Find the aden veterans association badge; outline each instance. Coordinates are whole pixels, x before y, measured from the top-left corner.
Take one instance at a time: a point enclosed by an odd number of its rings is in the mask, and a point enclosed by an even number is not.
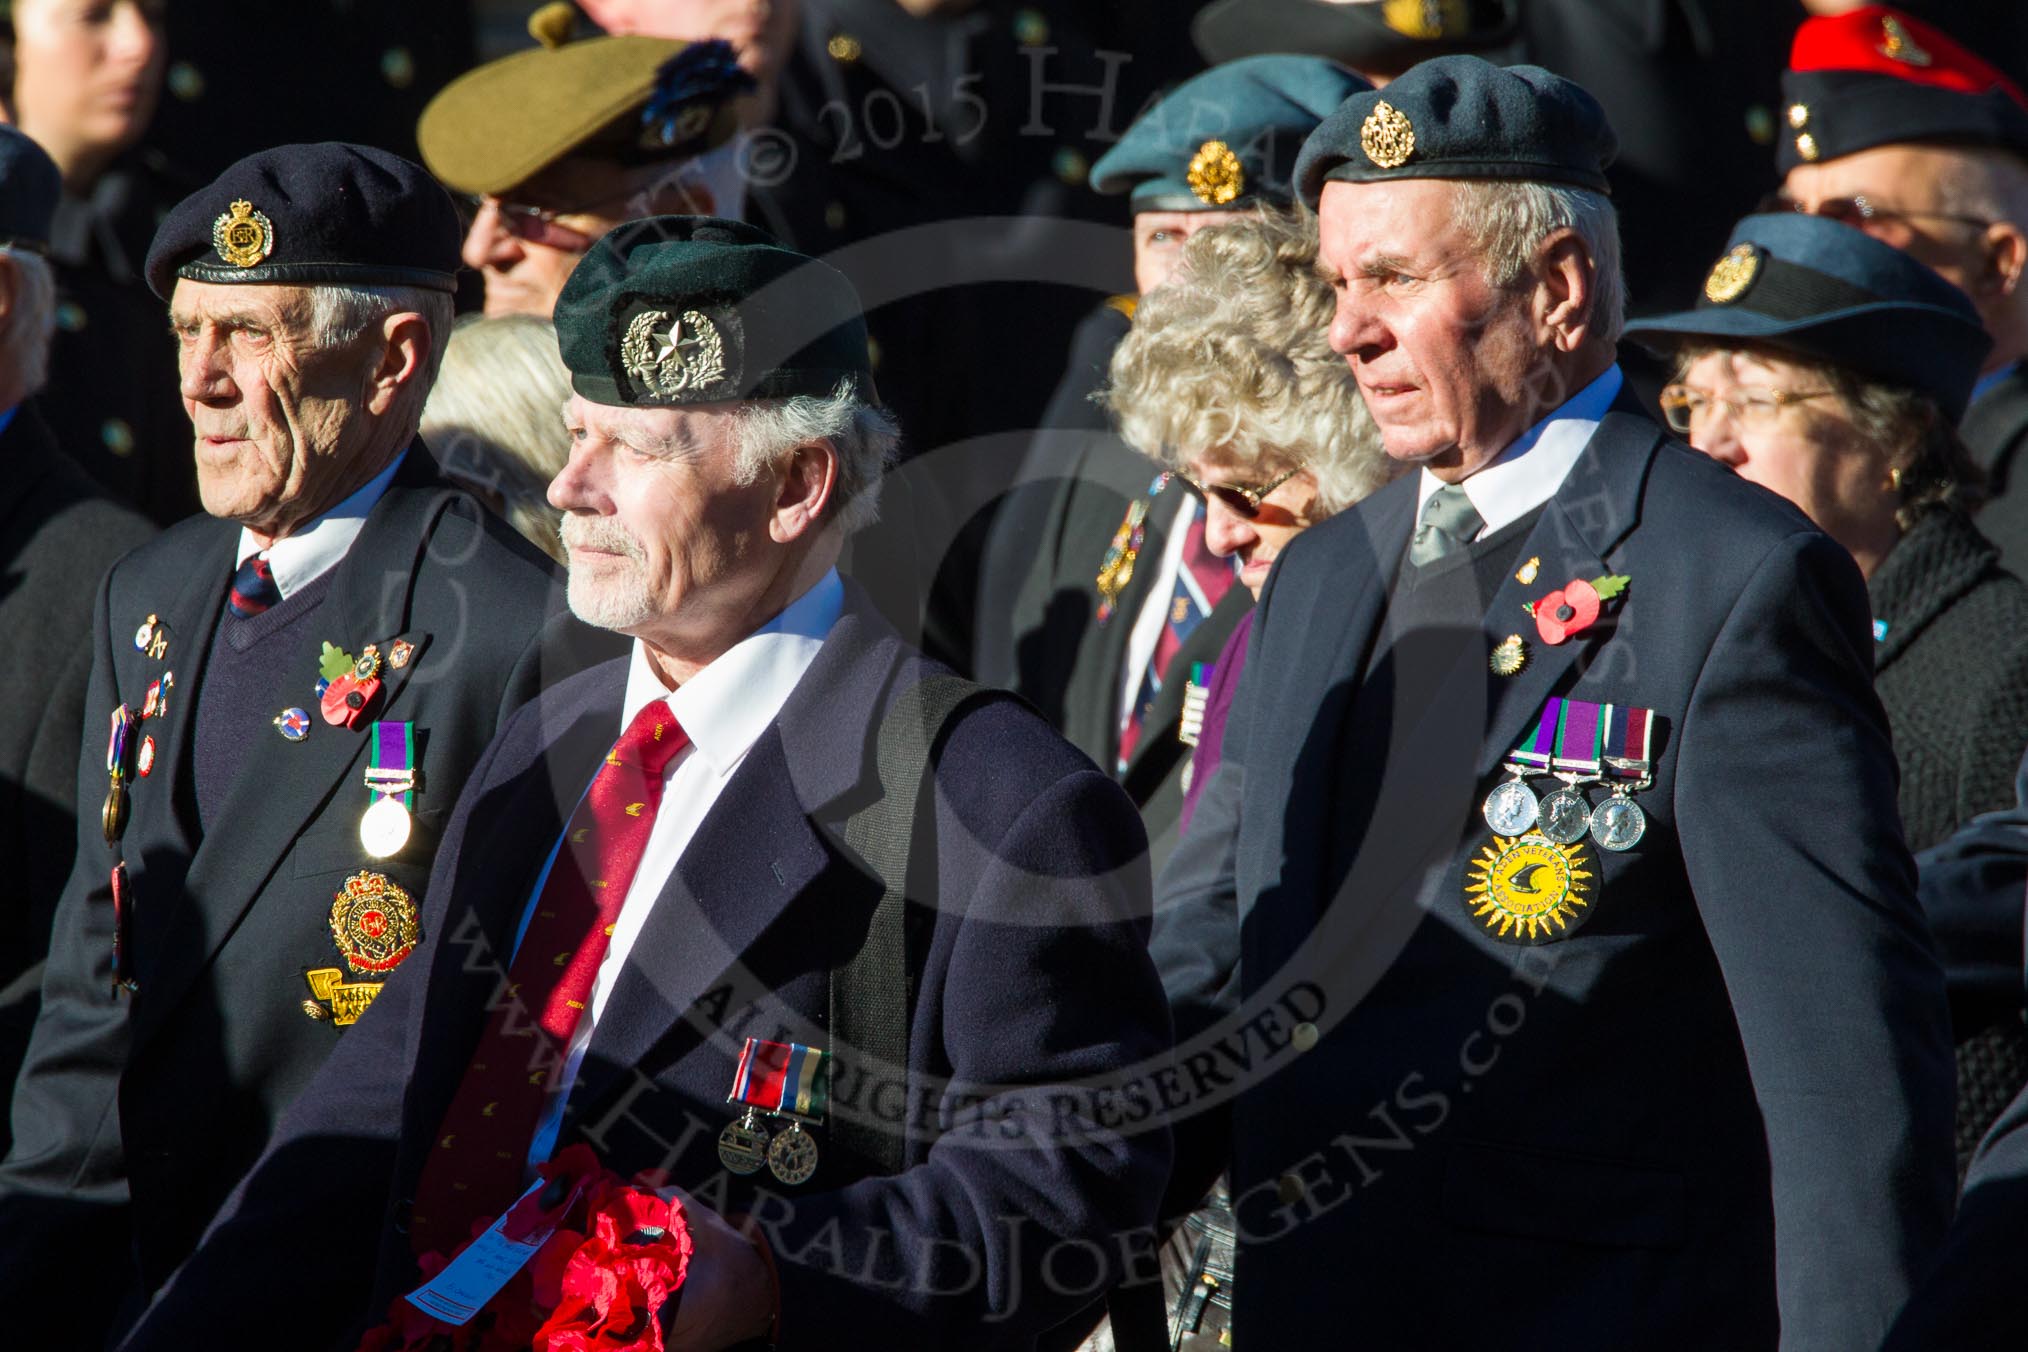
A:
[[[385,875],[364,870],[346,879],[343,889],[335,896],[329,926],[340,954],[354,973],[378,975],[392,971],[413,951],[420,939],[418,911],[410,895]]]
[[[1495,938],[1511,944],[1532,945],[1567,937],[1591,914],[1596,893],[1597,867],[1583,840],[1561,845],[1534,830],[1518,837],[1493,836],[1468,867],[1463,895],[1474,916],[1483,922]]]

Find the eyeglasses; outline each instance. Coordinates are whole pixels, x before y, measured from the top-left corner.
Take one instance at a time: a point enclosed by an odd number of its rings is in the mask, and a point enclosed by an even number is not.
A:
[[[1769,387],[1741,386],[1728,397],[1721,398],[1682,384],[1670,384],[1662,390],[1659,401],[1668,425],[1678,433],[1689,433],[1694,426],[1708,423],[1716,408],[1723,408],[1736,427],[1747,430],[1761,430],[1772,424],[1783,407],[1835,393],[1828,389],[1798,393]]]
[[[594,236],[559,222],[558,217],[578,214],[612,199],[608,197],[579,206],[564,208],[546,208],[505,200],[489,194],[458,193],[457,200],[469,219],[475,219],[489,204],[496,210],[500,224],[517,237],[526,241],[567,252],[587,252],[595,242]]]
[[[1251,520],[1257,516],[1267,496],[1302,471],[1300,467],[1290,469],[1265,485],[1251,485],[1236,483],[1202,483],[1183,471],[1175,471],[1175,476],[1207,499],[1215,498],[1230,511],[1244,519]]]
[[[1863,230],[1896,222],[1926,219],[1947,221],[1984,230],[1994,223],[1989,219],[1957,213],[1896,208],[1883,205],[1863,194],[1823,199],[1810,207],[1779,192],[1762,199],[1759,210],[1763,212],[1793,212],[1824,217]]]

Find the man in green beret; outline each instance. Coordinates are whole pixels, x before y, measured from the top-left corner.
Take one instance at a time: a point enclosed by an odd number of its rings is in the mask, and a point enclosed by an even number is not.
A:
[[[448,827],[415,964],[427,979],[391,984],[219,1227],[127,1346],[256,1345],[258,1329],[288,1327],[292,1345],[319,1346],[421,1283],[436,1261],[516,1204],[536,1170],[653,1175],[684,1203],[693,1251],[679,1300],[651,1300],[673,1346],[1029,1347],[1121,1275],[1125,1248],[1150,1225],[1170,1155],[1166,1131],[1128,1132],[1084,1090],[1160,1053],[1167,1039],[1161,993],[1147,955],[1145,838],[1126,795],[1015,700],[968,687],[909,647],[834,568],[845,532],[874,513],[897,430],[876,403],[858,298],[842,275],[735,221],[657,217],[608,234],[571,276],[555,316],[574,391],[565,415],[573,449],[549,496],[564,513],[573,612],[633,640],[630,655],[551,687],[502,731]],[[314,1264],[292,1243],[306,1214],[320,1217]],[[464,1287],[482,1323],[508,1311]]]
[[[577,11],[567,2],[538,8],[527,25],[537,46],[480,66],[448,84],[424,109],[415,134],[424,162],[443,183],[462,196],[471,216],[461,257],[484,278],[484,313],[550,315],[565,279],[599,236],[622,222],[666,211],[739,213],[738,178],[729,165],[703,159],[738,130],[737,97],[754,86],[724,41],[685,42],[638,35],[573,38]]]

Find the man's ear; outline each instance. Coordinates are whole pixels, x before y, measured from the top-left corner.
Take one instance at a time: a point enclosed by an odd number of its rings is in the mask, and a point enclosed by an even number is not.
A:
[[[23,281],[23,273],[19,264],[4,251],[0,251],[0,332],[4,332],[18,309]]]
[[[1534,302],[1538,341],[1567,353],[1581,348],[1592,332],[1592,310],[1595,297],[1593,261],[1582,239],[1571,229],[1553,231],[1538,248],[1532,269],[1536,282]]]
[[[1979,279],[1975,285],[1980,290],[1996,296],[2011,296],[2020,288],[2028,271],[2028,234],[2015,222],[2003,220],[1994,222],[1987,228],[1982,244],[1984,260]]]
[[[420,377],[435,340],[427,320],[418,312],[404,311],[388,316],[383,322],[381,333],[382,345],[379,357],[368,375],[368,385],[363,403],[369,412],[382,416],[392,407],[403,388]]]
[[[830,439],[819,439],[799,446],[789,453],[778,472],[777,491],[770,527],[771,538],[778,543],[786,543],[803,537],[829,523],[831,499],[837,485],[839,458],[835,444]]]

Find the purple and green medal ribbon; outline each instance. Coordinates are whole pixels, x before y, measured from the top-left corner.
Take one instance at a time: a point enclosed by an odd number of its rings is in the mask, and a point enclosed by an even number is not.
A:
[[[413,722],[375,722],[369,741],[369,766],[365,778],[373,798],[398,795],[404,808],[414,812],[414,749]]]
[[[830,1053],[801,1044],[772,1042],[750,1037],[745,1042],[736,1070],[731,1099],[762,1111],[822,1122],[828,1108]]]
[[[1638,780],[1648,776],[1653,717],[1650,710],[1636,706],[1606,705],[1554,696],[1546,702],[1530,734],[1511,752],[1510,761],[1535,773],[1559,772],[1595,776],[1609,770],[1613,777]]]

